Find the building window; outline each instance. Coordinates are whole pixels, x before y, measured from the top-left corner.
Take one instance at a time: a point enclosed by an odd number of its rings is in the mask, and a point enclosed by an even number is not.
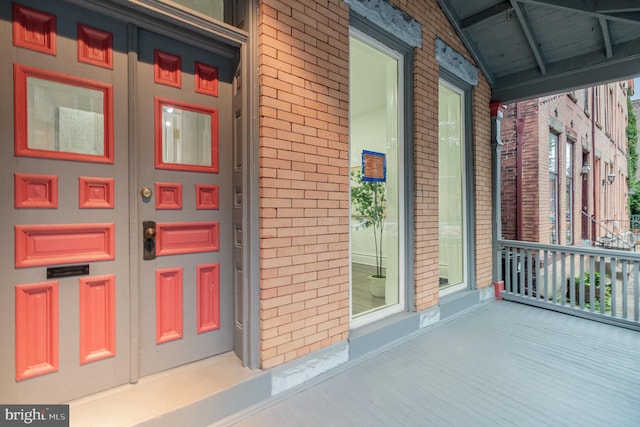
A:
[[[558,179],[558,135],[551,133],[549,135],[549,233],[550,243],[554,244],[558,243]]]
[[[439,268],[440,288],[444,293],[467,288],[468,266],[468,259],[467,255],[468,245],[467,233],[469,225],[468,216],[468,191],[467,180],[469,171],[466,165],[466,153],[467,143],[466,139],[465,92],[459,88],[445,80],[441,79],[439,87],[438,105],[439,131],[438,159],[439,229]]]
[[[404,269],[401,264],[405,258],[404,252],[405,226],[404,218],[405,168],[403,109],[402,99],[404,58],[401,54],[374,38],[352,27],[350,39],[350,176],[351,194],[350,198],[351,216],[350,220],[351,290],[351,304],[352,326],[355,327],[404,309]]]
[[[569,245],[573,243],[573,203],[574,195],[573,178],[574,156],[573,154],[574,150],[574,145],[572,142],[568,141],[566,145],[566,193],[565,197],[566,209],[565,215],[566,221],[566,228],[565,243]]]

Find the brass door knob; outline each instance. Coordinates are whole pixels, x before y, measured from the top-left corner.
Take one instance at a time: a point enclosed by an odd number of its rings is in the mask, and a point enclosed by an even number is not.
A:
[[[150,227],[146,229],[144,233],[146,238],[154,238],[156,234],[156,230],[153,228]]]
[[[143,198],[147,199],[151,198],[153,194],[152,190],[148,187],[143,187],[140,192],[140,194]]]

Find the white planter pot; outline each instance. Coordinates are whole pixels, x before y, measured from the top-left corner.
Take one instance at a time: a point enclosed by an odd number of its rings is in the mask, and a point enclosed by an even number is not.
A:
[[[369,276],[370,290],[372,295],[376,297],[385,297],[386,277],[379,278],[371,276]]]

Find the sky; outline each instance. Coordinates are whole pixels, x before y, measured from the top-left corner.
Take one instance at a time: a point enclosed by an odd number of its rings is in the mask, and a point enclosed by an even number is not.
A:
[[[632,100],[635,99],[639,99],[640,97],[640,77],[636,77],[635,79],[634,77],[634,94],[631,98]]]

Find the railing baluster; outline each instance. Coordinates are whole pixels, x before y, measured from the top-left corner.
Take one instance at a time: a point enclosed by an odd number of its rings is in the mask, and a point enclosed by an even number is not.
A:
[[[578,300],[577,302],[580,308],[583,309],[585,308],[585,278],[586,274],[584,264],[584,255],[580,254],[580,267],[579,282],[578,295],[576,296]],[[592,277],[592,273],[593,272],[589,271],[590,277]],[[589,280],[593,280],[592,278]]]
[[[601,255],[600,260],[600,297],[601,301],[600,308],[600,313],[603,314],[606,312],[605,295],[605,291],[607,282],[606,267],[606,257]]]
[[[552,261],[551,268],[552,272],[550,277],[553,282],[552,286],[554,291],[553,296],[555,301],[557,297],[556,291],[557,285],[557,251],[553,249],[552,256]],[[561,281],[561,287],[564,286]]]
[[[617,261],[615,257],[610,257],[610,269],[611,275],[610,279],[611,283],[611,316],[617,316],[617,280],[616,282],[617,274]]]
[[[621,271],[622,277],[622,317],[626,319],[628,317],[627,294],[627,260],[621,260],[622,273]]]
[[[633,285],[634,289],[633,294],[634,318],[636,322],[640,321],[640,306],[639,308],[640,302],[640,264],[638,261],[634,261],[634,276]]]
[[[503,280],[505,281],[505,289],[507,292],[511,292],[511,273],[512,269],[511,262],[511,248],[510,246],[505,249],[503,263],[505,271]]]
[[[549,299],[548,286],[549,283],[548,278],[548,261],[549,259],[547,250],[544,250],[543,253],[544,279],[543,277],[544,285],[544,293],[543,297]],[[555,285],[554,287],[554,296],[552,300],[553,301],[555,301]],[[538,283],[540,282],[538,279]]]
[[[571,286],[569,291],[570,293],[570,306],[575,306],[576,302],[575,297],[575,276],[576,278],[575,269],[575,256],[574,254],[570,254],[570,278],[569,278]]]
[[[530,250],[525,250],[525,264],[526,278],[525,291],[530,298],[534,296],[533,290],[532,273],[532,254]]]
[[[590,311],[593,312],[595,308],[594,300],[595,286],[593,285],[596,281],[595,278],[597,273],[596,270],[596,258],[593,256],[589,256],[589,284],[590,282],[589,291]]]
[[[565,284],[567,279],[566,274],[566,256],[565,252],[560,252],[560,259],[561,279],[561,283]],[[566,305],[563,297],[562,300],[562,305]]]

